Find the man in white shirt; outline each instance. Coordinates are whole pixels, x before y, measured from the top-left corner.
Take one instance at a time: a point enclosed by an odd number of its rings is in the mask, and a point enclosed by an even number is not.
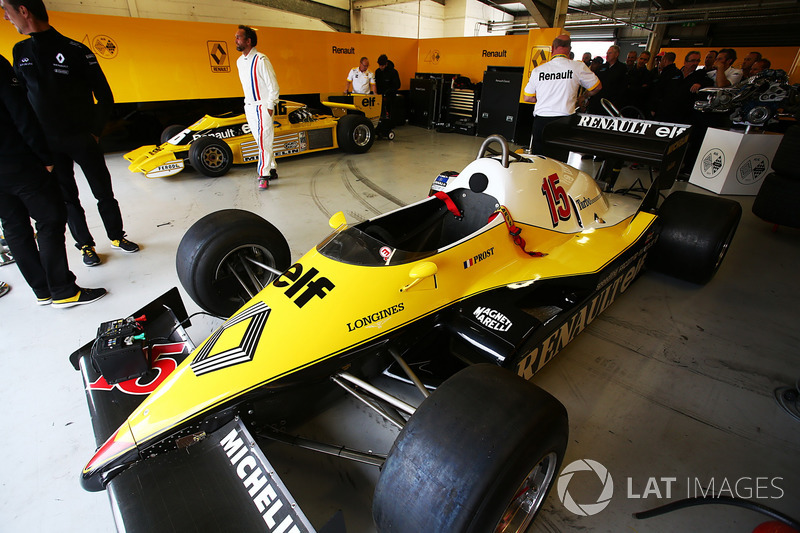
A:
[[[598,77],[581,61],[571,61],[568,56],[571,48],[570,35],[562,34],[553,41],[551,60],[533,69],[523,92],[524,101],[535,104],[533,130],[533,153],[565,160],[568,154],[565,150],[546,148],[543,133],[546,125],[562,117],[574,114],[579,104],[577,97],[578,90],[581,86],[587,90],[580,98],[585,99],[597,93],[602,87]]]
[[[720,50],[714,63],[715,70],[709,72],[708,75],[715,83],[715,87],[727,87],[738,84],[741,81],[743,73],[741,69],[732,68],[732,64],[737,60],[737,55],[735,49],[725,48]],[[717,76],[717,72],[724,72],[724,76]]]
[[[260,190],[269,189],[269,179],[278,179],[273,149],[273,140],[274,134],[272,117],[279,97],[279,86],[272,65],[266,56],[255,49],[257,42],[256,32],[251,27],[240,25],[235,36],[236,47],[242,54],[237,61],[237,66],[244,93],[244,108],[247,121],[258,147],[259,159],[257,166],[257,183]]]
[[[361,57],[359,66],[352,69],[348,73],[345,90],[345,94],[374,94],[376,91],[374,74],[368,70],[369,64],[367,57]]]

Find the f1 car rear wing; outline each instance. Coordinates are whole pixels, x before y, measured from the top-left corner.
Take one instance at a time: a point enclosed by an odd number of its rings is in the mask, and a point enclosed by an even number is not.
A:
[[[547,144],[563,149],[605,157],[609,160],[630,161],[651,166],[658,174],[651,189],[662,190],[672,188],[688,145],[690,130],[690,125],[658,122],[632,118],[592,115],[579,113],[554,121],[545,127],[545,139]],[[649,193],[643,204],[647,204],[650,197]],[[613,187],[614,176],[610,182]]]

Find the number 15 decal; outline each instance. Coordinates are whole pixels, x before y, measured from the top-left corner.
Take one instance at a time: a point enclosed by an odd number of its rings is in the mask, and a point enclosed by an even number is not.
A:
[[[571,208],[569,199],[563,187],[559,185],[559,176],[555,173],[543,179],[542,192],[546,196],[550,212],[553,227],[557,227],[559,220],[568,221],[571,215]]]

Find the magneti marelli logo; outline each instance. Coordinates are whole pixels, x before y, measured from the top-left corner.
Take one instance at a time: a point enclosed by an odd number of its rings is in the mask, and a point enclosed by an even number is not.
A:
[[[579,516],[589,516],[597,514],[607,507],[613,495],[613,480],[607,469],[599,462],[589,459],[580,459],[569,464],[562,471],[557,482],[557,493],[560,500],[567,510]],[[602,491],[595,502],[585,503],[577,503],[568,491],[568,487],[575,473],[583,471],[594,472],[602,484]]]

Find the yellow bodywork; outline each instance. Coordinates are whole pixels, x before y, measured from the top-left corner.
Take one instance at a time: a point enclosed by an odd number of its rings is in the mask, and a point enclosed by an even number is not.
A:
[[[471,173],[482,171],[494,176],[487,191],[505,207],[532,251],[541,252],[544,257],[530,257],[512,240],[504,217],[498,215],[472,234],[419,260],[397,265],[361,266],[336,261],[313,249],[242,308],[200,346],[130,415],[129,419],[102,449],[120,450],[116,457],[136,446],[141,449],[162,439],[188,420],[196,420],[243,395],[324,360],[341,355],[466,298],[501,287],[523,287],[544,279],[598,273],[650,231],[656,215],[636,211],[635,200],[607,201],[589,176],[563,165],[543,158],[532,166],[539,169],[531,174],[529,165],[518,165],[519,172],[501,168],[498,161],[478,158],[447,187],[456,192]],[[550,181],[562,186],[577,209],[553,227],[545,196],[538,192],[542,178],[557,174],[563,178]],[[236,357],[240,346],[249,343],[252,359],[213,370],[213,360]],[[114,459],[106,455],[100,465],[91,461],[84,471],[85,475]],[[523,187],[535,194],[522,195]],[[257,330],[250,329],[260,319]],[[421,202],[440,201],[430,198]]]
[[[206,115],[179,134],[161,145],[146,145],[124,154],[124,158],[130,162],[129,171],[143,174],[149,178],[166,177],[180,172],[187,166],[190,146],[182,137],[189,135],[193,137],[190,142],[204,135],[210,135],[222,139],[231,149],[234,165],[258,162],[258,152],[255,140],[249,129],[244,113],[219,116]],[[363,114],[376,126],[380,116],[382,97],[378,95],[354,95],[351,103],[346,103],[323,100],[322,104],[332,109],[333,115],[314,113],[311,120],[292,123],[288,118],[291,113],[306,108],[305,104],[280,100],[273,118],[274,133],[273,152],[276,158],[339,148],[336,130],[338,119],[349,111]],[[317,149],[309,145],[309,131],[330,130],[331,144]]]

